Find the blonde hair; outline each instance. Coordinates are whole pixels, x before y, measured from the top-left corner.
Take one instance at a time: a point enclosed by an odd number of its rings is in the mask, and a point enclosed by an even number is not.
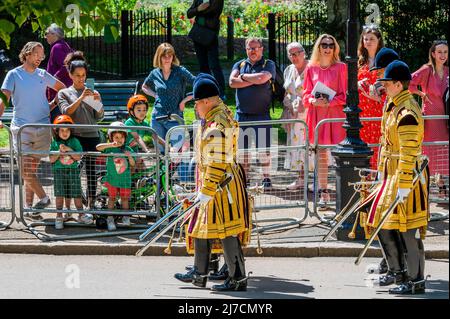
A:
[[[327,34],[322,34],[316,41],[314,45],[310,60],[311,65],[312,64],[319,64],[320,62],[320,44],[323,39],[327,38],[332,40],[335,46],[333,53],[332,64],[334,64],[341,61],[340,60],[339,55],[340,51],[340,47],[338,43],[335,38],[331,35]]]
[[[174,65],[179,66],[180,64],[179,60],[176,55],[175,52],[174,48],[171,44],[167,43],[163,43],[158,46],[153,59],[153,66],[156,68],[160,68],[162,67],[161,58],[163,55],[171,55],[173,56],[172,65]]]
[[[43,45],[41,43],[32,41],[27,43],[26,43],[22,49],[19,55],[20,62],[23,63],[26,61],[26,56],[30,55],[36,47],[40,47],[43,49],[44,49]]]

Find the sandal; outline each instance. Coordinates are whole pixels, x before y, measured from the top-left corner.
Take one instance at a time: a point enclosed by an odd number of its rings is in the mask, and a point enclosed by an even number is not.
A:
[[[288,185],[287,188],[289,190],[297,190],[301,189],[303,185],[303,181],[298,179],[297,180]]]
[[[318,209],[322,211],[326,210],[330,207],[327,206],[327,201],[329,201],[329,190],[327,189],[319,189],[318,194],[319,192],[319,199],[320,197],[318,204]],[[328,194],[328,196],[322,196],[322,194]],[[323,198],[326,197],[325,199]]]

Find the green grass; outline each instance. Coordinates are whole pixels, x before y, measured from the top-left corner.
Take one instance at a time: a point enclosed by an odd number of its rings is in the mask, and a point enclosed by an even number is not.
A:
[[[185,109],[184,113],[184,117],[186,125],[191,125],[195,120],[195,115],[194,106],[192,102],[189,102]],[[281,107],[276,107],[273,111],[271,107],[271,118],[274,119],[278,119],[281,117],[282,109]],[[233,97],[233,100],[232,98],[233,103],[228,103],[229,99],[227,99],[226,103],[227,105],[234,114],[236,110],[236,106]],[[147,120],[150,121],[152,107],[150,107],[150,108],[147,115]]]
[[[8,132],[7,133],[6,129],[0,129],[0,148],[3,148],[8,146],[9,145]]]

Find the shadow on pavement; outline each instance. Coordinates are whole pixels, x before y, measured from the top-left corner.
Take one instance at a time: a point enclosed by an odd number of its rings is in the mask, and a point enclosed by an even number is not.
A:
[[[277,299],[313,299],[303,296],[299,296],[299,294],[307,294],[313,292],[315,287],[298,282],[300,281],[306,282],[310,281],[306,279],[297,281],[271,276],[269,277],[250,277],[248,281],[247,292],[211,292],[215,295],[223,295],[240,297],[245,298]],[[216,282],[219,284],[222,282]]]
[[[443,235],[446,235],[446,230],[448,235],[449,224],[448,220],[443,220],[445,221],[432,221],[428,223],[427,233],[428,232],[432,233],[431,237],[432,236]]]

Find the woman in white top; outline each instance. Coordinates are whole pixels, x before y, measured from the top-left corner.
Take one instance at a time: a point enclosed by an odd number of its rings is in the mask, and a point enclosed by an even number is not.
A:
[[[281,119],[299,119],[304,120],[305,112],[302,101],[303,89],[303,72],[309,61],[305,59],[305,51],[302,45],[297,42],[293,42],[287,45],[288,57],[292,64],[287,67],[284,72],[284,87],[286,91],[285,97],[283,101],[284,108]],[[292,190],[299,189],[303,184],[303,173],[305,169],[304,164],[304,156],[300,150],[292,150],[287,152],[284,168],[290,170],[299,172],[295,181],[287,187]],[[292,146],[303,145],[305,141],[304,134],[304,126],[298,122],[294,124],[288,124],[285,126],[287,133],[287,145]]]

